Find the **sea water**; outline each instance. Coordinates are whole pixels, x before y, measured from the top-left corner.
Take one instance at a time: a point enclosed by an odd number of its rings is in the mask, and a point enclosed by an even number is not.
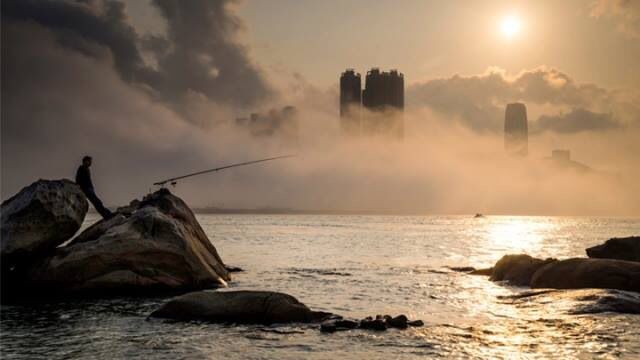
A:
[[[434,357],[449,358],[640,358],[640,316],[609,313],[590,315],[571,315],[557,304],[532,302],[524,307],[501,301],[501,296],[516,294],[527,289],[489,282],[487,278],[450,271],[447,266],[491,267],[503,254],[524,253],[537,257],[565,258],[585,255],[584,249],[611,238],[640,234],[640,219],[591,217],[423,216],[256,215],[198,215],[198,219],[225,262],[243,268],[244,272],[234,274],[230,288],[279,291],[293,295],[313,309],[327,311],[354,318],[384,314],[405,314],[411,319],[423,319],[425,327],[381,332],[354,330],[330,334],[321,334],[316,325],[274,326],[241,326],[200,323],[182,323],[146,318],[168,298],[121,298],[105,300],[71,300],[63,302],[1,306],[0,341],[2,358],[49,359],[67,358],[232,359],[413,359]],[[98,219],[91,215],[85,222],[85,227]]]

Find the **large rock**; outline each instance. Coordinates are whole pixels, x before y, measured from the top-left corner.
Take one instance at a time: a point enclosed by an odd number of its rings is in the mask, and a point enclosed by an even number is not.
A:
[[[545,265],[557,261],[554,259],[547,259],[545,260],[534,258],[528,255],[521,254],[519,255],[505,255],[496,263],[491,272],[490,280],[495,281],[506,281],[513,285],[520,286],[529,286],[532,277],[536,271]]]
[[[277,323],[302,323],[319,322],[329,318],[331,314],[313,311],[292,296],[283,293],[264,291],[201,291],[190,293],[173,299],[151,314],[151,317],[171,319],[185,321],[198,320],[219,323],[270,324]]]
[[[24,188],[20,192],[3,202],[1,206],[0,235],[0,252],[4,271],[25,265],[45,255],[54,251],[56,247],[72,237],[80,227],[88,210],[87,200],[78,185],[66,179],[64,180],[39,180]]]
[[[111,219],[101,221],[88,228],[68,245],[57,249],[55,253],[30,270],[27,279],[29,288],[41,291],[55,291],[59,293],[88,293],[101,295],[142,293],[147,294],[151,291],[181,291],[224,286],[230,278],[224,264],[190,209],[181,199],[162,189],[146,197],[128,214],[119,213]]]
[[[533,274],[530,286],[534,288],[573,289],[586,288],[616,289],[640,292],[640,263],[620,260],[606,259],[573,258],[549,263],[540,268]]]
[[[631,236],[633,237],[621,238],[613,238],[607,241],[603,244],[588,248],[586,250],[587,255],[591,258],[603,258],[623,260],[640,262],[640,236]]]

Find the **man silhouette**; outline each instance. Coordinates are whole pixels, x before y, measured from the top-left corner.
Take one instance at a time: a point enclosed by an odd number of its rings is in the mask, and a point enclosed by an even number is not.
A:
[[[76,182],[80,187],[89,201],[90,201],[96,210],[104,219],[108,219],[113,216],[112,212],[104,206],[102,202],[97,196],[94,189],[91,178],[90,167],[92,164],[92,158],[89,156],[83,156],[82,163],[77,170],[76,177]]]

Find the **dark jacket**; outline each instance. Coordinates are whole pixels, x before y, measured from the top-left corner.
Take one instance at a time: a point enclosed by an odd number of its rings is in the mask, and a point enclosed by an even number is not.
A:
[[[92,183],[90,170],[88,166],[82,165],[78,168],[76,175],[76,183],[80,186],[83,191],[93,191],[93,185]]]

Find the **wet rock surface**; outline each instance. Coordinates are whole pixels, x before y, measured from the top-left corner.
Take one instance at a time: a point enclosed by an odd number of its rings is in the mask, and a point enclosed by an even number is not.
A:
[[[200,291],[186,294],[173,299],[151,314],[151,318],[162,318],[183,321],[203,321],[217,323],[260,324],[308,323],[319,322],[331,317],[329,313],[317,311],[313,311],[294,297],[283,293],[264,291]]]
[[[586,250],[587,255],[591,258],[604,258],[640,262],[640,236],[631,236],[633,237],[619,238],[613,238],[608,240],[603,244],[588,248]]]
[[[627,261],[608,259],[574,258],[552,262],[542,267],[533,275],[530,285],[533,288],[573,289],[586,288],[614,289],[640,292],[640,263]]]
[[[361,320],[333,319],[328,320],[322,323],[320,330],[326,333],[356,329],[379,331],[385,331],[388,329],[393,328],[403,330],[409,327],[420,327],[424,325],[422,320],[409,321],[405,315],[399,315],[395,317],[388,315],[376,315],[376,317],[367,317]]]
[[[491,272],[490,280],[495,281],[506,281],[513,285],[522,286],[528,286],[535,272],[546,264],[556,261],[555,259],[547,259],[545,260],[534,258],[528,255],[520,254],[522,255],[508,255],[504,256],[496,263]]]
[[[569,314],[591,314],[611,312],[615,313],[640,314],[640,294],[625,291],[606,289],[577,289],[567,290],[548,289],[544,290],[533,290],[514,295],[498,297],[501,302],[529,308],[534,303],[547,304],[556,308],[557,311]]]

